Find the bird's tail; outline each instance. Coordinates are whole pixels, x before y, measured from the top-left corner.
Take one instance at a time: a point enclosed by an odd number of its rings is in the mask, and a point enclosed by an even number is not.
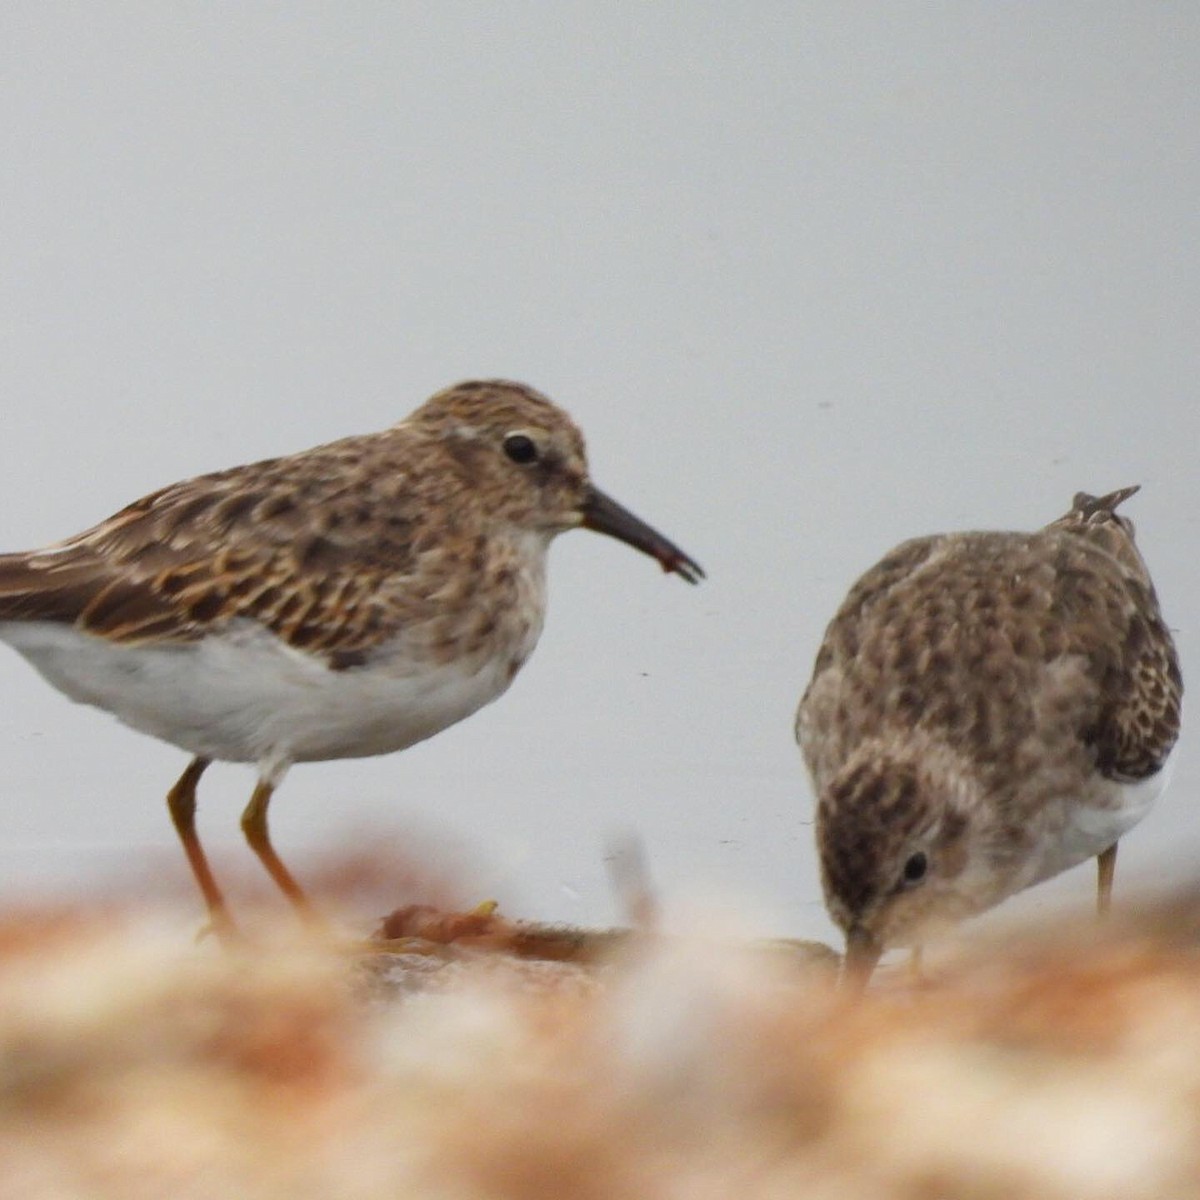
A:
[[[1136,544],[1135,527],[1132,520],[1116,512],[1119,505],[1140,490],[1140,485],[1131,485],[1098,497],[1082,492],[1076,493],[1070,510],[1046,527],[1065,529],[1098,545],[1127,566],[1134,568],[1148,579],[1148,573]]]
[[[93,589],[85,585],[90,574],[74,555],[53,550],[0,554],[0,621],[42,620],[74,623],[86,605]]]

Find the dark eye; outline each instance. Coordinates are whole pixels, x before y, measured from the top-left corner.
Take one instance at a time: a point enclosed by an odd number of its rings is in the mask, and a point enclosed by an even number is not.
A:
[[[504,439],[503,446],[504,451],[511,460],[519,464],[527,464],[536,461],[538,457],[538,449],[534,441],[528,436],[521,434],[511,434]]]
[[[903,866],[903,878],[906,883],[917,883],[925,876],[927,869],[927,859],[924,852],[917,852],[909,857]]]

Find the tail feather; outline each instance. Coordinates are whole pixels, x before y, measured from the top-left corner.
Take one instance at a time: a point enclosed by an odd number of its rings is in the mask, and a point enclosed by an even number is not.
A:
[[[1149,572],[1136,545],[1136,534],[1133,522],[1115,510],[1127,499],[1140,490],[1140,485],[1131,485],[1098,497],[1082,492],[1076,493],[1069,512],[1047,525],[1048,529],[1062,528],[1098,546],[1140,577],[1146,585],[1150,586]]]
[[[102,584],[94,563],[82,562],[77,555],[61,555],[42,551],[31,553],[13,553],[0,555],[0,621],[51,621],[74,624]]]

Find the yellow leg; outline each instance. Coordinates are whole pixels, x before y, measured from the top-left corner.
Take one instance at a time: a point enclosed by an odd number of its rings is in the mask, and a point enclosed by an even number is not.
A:
[[[275,785],[260,779],[241,818],[241,826],[247,841],[272,878],[296,909],[303,919],[311,923],[322,923],[320,918],[307,896],[272,847],[268,832],[267,811]]]
[[[193,759],[168,794],[167,801],[173,823],[183,845],[189,864],[206,903],[213,931],[225,941],[236,932],[221,891],[215,880],[195,829],[196,787],[210,760],[198,757]]]
[[[1098,873],[1098,887],[1097,902],[1098,914],[1102,917],[1106,915],[1110,909],[1112,888],[1115,871],[1118,843],[1114,843],[1097,857]]]

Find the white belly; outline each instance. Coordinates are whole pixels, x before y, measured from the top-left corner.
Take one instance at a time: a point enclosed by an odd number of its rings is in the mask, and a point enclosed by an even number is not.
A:
[[[1173,750],[1160,770],[1146,779],[1132,783],[1105,782],[1098,787],[1107,803],[1076,803],[1066,805],[1066,820],[1060,837],[1053,846],[1048,846],[1035,878],[1030,882],[1040,882],[1098,855],[1114,844],[1144,818],[1168,786],[1178,751]]]
[[[165,646],[121,646],[51,622],[1,622],[0,637],[20,652],[51,684],[76,701],[104,709],[129,726],[204,757],[218,760],[275,764],[381,754],[403,749],[461,720],[500,695],[512,680],[514,657],[505,653],[469,665],[392,662],[335,672],[250,622],[199,642]],[[518,660],[531,650],[539,629],[533,628]]]

